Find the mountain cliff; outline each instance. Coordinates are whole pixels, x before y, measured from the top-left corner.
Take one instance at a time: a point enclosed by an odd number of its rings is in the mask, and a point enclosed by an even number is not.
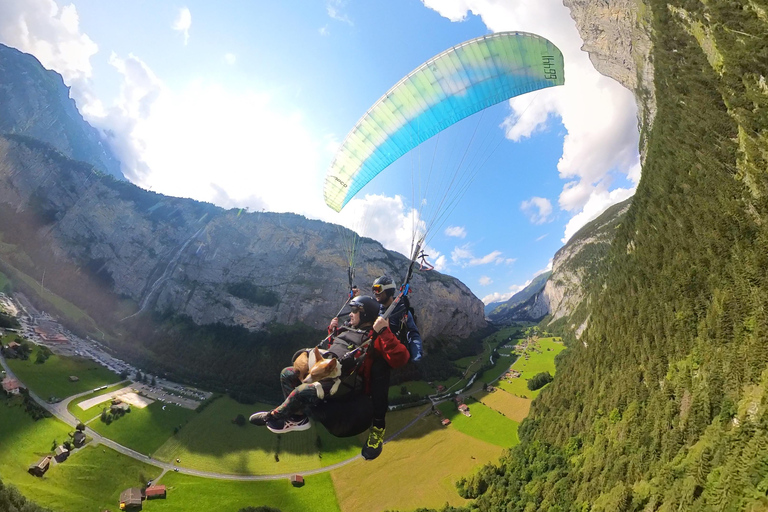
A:
[[[513,322],[519,320],[529,321],[538,320],[547,314],[547,311],[537,317],[520,312],[520,309],[543,290],[545,285],[551,274],[550,270],[537,276],[522,290],[513,295],[511,298],[504,302],[486,306],[486,314],[490,320],[496,323],[503,324]],[[493,306],[490,310],[489,306]]]
[[[68,157],[89,163],[99,170],[123,180],[119,162],[96,129],[86,123],[69,94],[69,90],[58,73],[44,69],[35,57],[4,45],[0,43],[0,134],[5,133],[25,135],[48,143]]]
[[[15,235],[6,230],[4,239],[24,246],[29,254],[51,252],[45,259],[69,263],[92,272],[116,294],[136,304],[128,317],[146,311],[169,311],[186,316],[199,325],[219,323],[259,330],[274,322],[286,324],[301,323],[317,328],[324,328],[343,302],[347,284],[347,267],[336,226],[290,214],[230,212],[208,204],[156,194],[93,172],[88,166],[71,161],[31,138],[0,136],[0,203],[3,207],[0,224],[7,226],[23,221],[32,231]],[[425,337],[463,337],[484,325],[482,303],[459,280],[434,272],[414,275],[412,302],[419,312],[420,328]],[[408,265],[406,257],[387,250],[371,239],[362,239],[358,253],[357,279],[363,289],[381,274],[400,276]],[[26,269],[33,275],[42,272],[42,260]],[[48,276],[47,284],[55,289],[57,276]]]

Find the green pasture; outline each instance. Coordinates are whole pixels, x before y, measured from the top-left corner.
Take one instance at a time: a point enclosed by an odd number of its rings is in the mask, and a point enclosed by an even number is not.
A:
[[[542,338],[536,343],[537,349],[529,347],[525,352],[530,356],[527,361],[524,356],[520,356],[510,368],[521,371],[521,376],[510,381],[499,381],[498,387],[508,392],[521,397],[533,399],[540,393],[541,389],[532,391],[527,388],[527,380],[539,373],[544,372],[548,372],[554,376],[556,370],[554,360],[557,354],[564,350],[566,346],[559,342],[560,338]]]
[[[443,415],[452,421],[448,428],[454,428],[470,436],[491,444],[505,448],[509,448],[519,443],[517,432],[518,422],[512,420],[500,413],[469,397],[464,401],[470,408],[471,417],[467,417],[457,410],[456,404],[451,401],[444,402],[438,406]]]
[[[228,397],[221,397],[192,418],[177,434],[169,439],[153,453],[153,457],[170,462],[180,458],[179,466],[230,474],[276,474],[317,468],[321,466],[318,450],[318,434],[322,429],[314,428],[301,432],[293,432],[279,436],[272,433],[264,427],[256,427],[248,424],[240,426],[232,422],[240,413],[247,419],[253,412],[272,408],[264,404],[248,405],[240,404]],[[321,437],[320,443],[324,450],[344,450],[332,442]],[[279,460],[274,459],[276,453]]]
[[[151,512],[157,511],[162,512],[200,511],[213,512],[234,512],[244,507],[270,506],[285,512],[336,512],[340,510],[338,506],[332,480],[328,473],[306,476],[304,485],[300,487],[293,487],[288,479],[248,482],[206,479],[177,473],[168,473],[162,477],[159,483],[166,486],[168,498],[144,503],[144,510]]]
[[[116,391],[129,385],[130,381],[126,380],[110,386],[105,389],[85,395],[70,402],[67,407],[68,411],[81,421],[84,423],[101,414],[102,409],[105,403],[99,404],[86,410],[81,409],[78,404],[89,399]]]
[[[89,359],[52,355],[42,364],[34,363],[39,349],[35,348],[27,361],[16,359],[7,359],[8,365],[21,382],[41,398],[46,399],[56,397],[60,399],[92,389],[120,381],[120,376]],[[68,377],[74,375],[80,379],[76,382],[70,382]]]
[[[525,337],[523,333],[525,329],[519,327],[509,326],[501,329],[495,333],[485,338],[485,341],[495,344],[515,344],[520,336]],[[508,338],[512,338],[511,342]]]
[[[379,458],[372,462],[358,459],[331,472],[340,508],[344,512],[382,512],[388,510],[413,510],[419,507],[442,509],[446,503],[456,507],[466,505],[471,502],[460,497],[456,491],[455,483],[459,478],[468,476],[486,463],[497,462],[504,449],[461,432],[451,426],[443,427],[435,414],[428,414],[416,420],[415,424],[394,441],[386,443]],[[411,417],[398,419],[405,425],[426,408],[417,408]],[[397,431],[397,426],[388,417],[388,430]]]
[[[422,381],[409,381],[397,385],[391,386],[389,390],[389,395],[390,399],[401,396],[401,389],[404,385],[409,393],[424,397],[435,393],[435,387],[428,384]]]
[[[88,424],[89,427],[106,437],[143,454],[151,454],[161,446],[172,436],[175,427],[181,428],[197,415],[196,411],[156,401],[144,408],[131,407],[131,411],[107,424],[99,419]],[[87,410],[89,416],[95,409],[96,415],[100,415],[103,408],[108,407],[110,402],[106,402]]]
[[[58,512],[78,512],[90,510],[116,509],[119,494],[127,487],[138,486],[141,482],[159,475],[160,470],[101,447],[86,447],[75,452],[62,464],[53,464],[43,478],[34,477],[27,472],[29,465],[38,461],[41,457],[51,454],[54,439],[60,444],[69,439],[68,433],[73,429],[53,417],[34,422],[20,405],[21,399],[15,398],[11,400],[0,399],[0,470],[3,482],[16,486],[21,493],[41,505]]]

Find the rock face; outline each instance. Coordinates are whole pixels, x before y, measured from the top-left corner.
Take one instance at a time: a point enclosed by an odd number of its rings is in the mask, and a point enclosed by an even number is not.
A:
[[[583,304],[588,286],[594,284],[601,274],[614,236],[615,229],[627,211],[631,203],[631,198],[609,208],[597,218],[580,229],[554,256],[552,273],[540,295],[536,300],[539,308],[547,307],[547,312],[551,317],[550,323],[565,317],[570,317]]]
[[[68,157],[89,163],[99,170],[120,179],[124,179],[119,163],[97,130],[85,122],[69,95],[69,90],[58,73],[44,69],[38,60],[33,56],[0,44],[0,133],[9,133],[25,135],[48,143]]]
[[[487,315],[492,322],[504,324],[520,320],[529,321],[538,321],[548,314],[548,304],[543,303],[541,293],[552,272],[550,270],[535,277],[528,286],[514,295],[508,300],[498,305]]]
[[[0,137],[0,204],[41,219],[36,238],[52,248],[56,258],[69,260],[98,274],[118,295],[131,299],[142,310],[171,311],[189,316],[196,324],[222,323],[257,330],[272,322],[288,324],[299,322],[323,329],[342,305],[347,287],[347,265],[336,226],[291,214],[251,213],[223,209],[197,201],[169,197],[146,191],[108,176],[93,174],[90,168],[62,157],[38,142],[20,137]],[[425,337],[462,337],[485,325],[482,304],[462,282],[434,271],[413,276],[412,303],[417,311],[421,331]],[[378,275],[403,276],[408,260],[370,239],[360,241],[356,282],[365,291]]]
[[[569,9],[584,43],[582,49],[589,53],[591,61],[599,72],[615,79],[634,93],[637,100],[641,126],[650,126],[655,116],[656,107],[653,66],[651,62],[650,10],[642,1],[628,0],[604,0],[597,2],[590,0],[563,0],[564,5]]]

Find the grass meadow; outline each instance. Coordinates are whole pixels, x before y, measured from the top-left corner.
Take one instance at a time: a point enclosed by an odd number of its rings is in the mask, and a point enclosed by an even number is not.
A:
[[[477,439],[504,448],[509,448],[519,443],[517,432],[518,422],[514,421],[495,410],[468,396],[465,400],[470,409],[471,417],[467,417],[457,410],[456,404],[450,401],[444,402],[438,406],[443,415],[451,420],[451,425],[447,428],[452,428]]]
[[[555,375],[555,365],[554,360],[557,354],[564,350],[566,346],[559,342],[559,338],[542,338],[536,344],[540,352],[536,352],[533,348],[529,348],[526,352],[529,356],[528,361],[522,356],[510,367],[521,372],[521,377],[509,380],[511,381],[500,380],[498,385],[501,389],[519,397],[532,399],[539,395],[542,388],[533,392],[527,388],[527,381],[538,373],[545,372]]]
[[[305,484],[301,487],[293,487],[287,479],[249,482],[206,479],[177,473],[166,473],[159,482],[167,487],[167,499],[145,502],[144,510],[148,512],[180,512],[184,511],[233,512],[245,507],[269,506],[277,508],[283,512],[339,512],[332,480],[328,473],[305,476]]]
[[[530,408],[531,400],[514,395],[502,389],[498,389],[491,393],[486,393],[482,396],[478,397],[479,401],[488,407],[502,414],[508,418],[519,423],[528,415]]]
[[[504,450],[500,447],[468,435],[454,428],[441,426],[436,415],[430,414],[418,420],[416,424],[393,442],[386,443],[380,457],[374,461],[356,460],[331,472],[341,512],[378,512],[388,510],[410,510],[420,507],[442,508],[446,502],[456,507],[470,502],[457,495],[455,481],[470,474],[485,463],[497,460]],[[388,419],[388,432],[392,422]]]
[[[53,464],[44,477],[39,478],[26,473],[29,465],[38,461],[42,456],[50,454],[54,439],[60,443],[68,439],[68,433],[73,429],[52,417],[34,422],[20,405],[20,399],[7,400],[0,398],[0,475],[4,483],[16,486],[21,493],[39,504],[58,512],[80,512],[90,510],[116,509],[119,495],[125,488],[137,485],[160,474],[160,470],[108,449],[88,446],[75,452],[62,464]]]
[[[10,281],[6,275],[1,272],[0,273],[0,291],[3,291],[10,282]]]
[[[90,428],[110,439],[144,454],[151,454],[163,445],[174,433],[174,427],[182,428],[198,414],[192,410],[156,401],[145,408],[131,407],[131,411],[107,424],[99,419],[87,424]],[[89,417],[94,412],[99,416],[104,405],[108,406],[109,401],[87,410]]]
[[[32,391],[44,400],[54,396],[60,399],[98,387],[115,383],[121,380],[118,375],[89,359],[51,355],[42,365],[34,362],[39,349],[35,348],[27,361],[12,359],[7,360],[9,366],[16,376]],[[76,376],[80,379],[76,383],[69,380],[69,376]]]

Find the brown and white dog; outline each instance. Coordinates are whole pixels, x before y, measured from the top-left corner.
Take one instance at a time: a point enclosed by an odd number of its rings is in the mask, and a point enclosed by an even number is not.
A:
[[[325,359],[321,351],[316,346],[313,350],[300,354],[294,362],[294,368],[299,371],[302,382],[308,384],[313,384],[316,388],[318,397],[323,400],[325,393],[320,382],[322,379],[334,379],[335,381],[330,391],[331,396],[336,392],[340,384],[341,366],[335,358],[331,358]]]

